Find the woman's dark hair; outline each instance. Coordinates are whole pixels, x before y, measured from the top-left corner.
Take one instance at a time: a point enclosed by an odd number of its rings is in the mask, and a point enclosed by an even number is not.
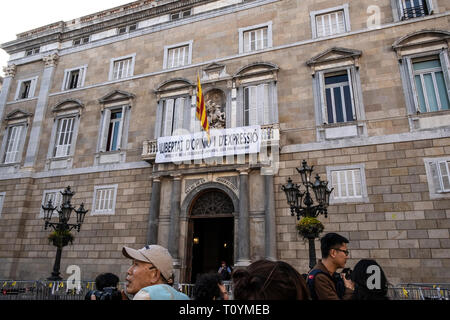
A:
[[[322,258],[328,258],[330,249],[335,248],[342,245],[344,243],[349,243],[348,239],[336,233],[327,233],[326,235],[321,238],[321,248]]]
[[[101,291],[105,288],[110,287],[116,287],[119,281],[119,279],[115,274],[109,273],[101,273],[103,274],[98,275],[95,280],[95,285],[97,290]]]
[[[210,301],[216,299],[216,300],[221,298],[221,293],[218,284],[222,284],[221,279],[219,274],[213,273],[205,273],[207,274],[202,274],[198,276],[193,290],[193,296],[194,300],[201,301]]]
[[[355,266],[351,274],[351,278],[355,285],[355,289],[353,295],[353,300],[388,300],[387,294],[388,288],[388,282],[386,277],[381,267],[375,260],[363,259],[358,262]],[[368,281],[369,277],[376,275],[371,269],[375,270],[379,270],[380,279],[378,279],[380,287],[369,289],[368,286]],[[372,279],[369,282],[372,283]]]
[[[284,262],[280,261],[259,260],[248,266],[247,269],[237,269],[232,273],[233,288],[234,300],[310,300],[310,295],[303,277],[290,265]]]

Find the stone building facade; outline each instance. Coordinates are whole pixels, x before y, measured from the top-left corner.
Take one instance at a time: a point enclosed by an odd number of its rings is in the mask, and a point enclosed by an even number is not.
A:
[[[69,185],[75,190],[74,204],[84,202],[89,211],[80,232],[75,234],[74,244],[63,249],[62,272],[70,265],[81,266],[83,280],[93,279],[100,272],[111,271],[125,278],[128,261],[120,254],[123,245],[139,248],[151,242],[166,246],[175,258],[177,281],[191,282],[197,273],[215,269],[224,258],[237,267],[261,258],[285,260],[303,273],[308,271],[308,246],[298,234],[281,186],[291,177],[299,183],[296,169],[304,159],[334,188],[327,218],[319,217],[328,232],[335,231],[350,239],[350,267],[362,258],[374,258],[381,264],[391,282],[448,282],[450,278],[450,190],[449,31],[450,3],[439,0],[324,1],[276,0],[143,0],[66,22],[55,23],[17,35],[17,39],[1,45],[10,55],[0,96],[0,158],[0,278],[32,280],[48,277],[56,251],[48,242],[40,208],[46,200],[59,201],[58,192]],[[219,112],[220,126],[230,129],[260,126],[262,140],[259,154],[229,156],[184,163],[157,163],[158,138],[201,131],[195,113],[197,73],[200,77],[208,107]]]

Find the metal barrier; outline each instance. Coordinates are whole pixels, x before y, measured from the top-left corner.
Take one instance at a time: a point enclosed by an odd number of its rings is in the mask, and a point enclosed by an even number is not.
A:
[[[439,284],[407,284],[405,285],[398,285],[394,287],[390,287],[388,290],[388,296],[393,300],[450,300],[450,289],[441,287]]]

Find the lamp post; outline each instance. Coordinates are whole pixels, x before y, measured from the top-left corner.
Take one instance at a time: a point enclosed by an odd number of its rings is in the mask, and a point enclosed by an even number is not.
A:
[[[327,181],[321,181],[319,175],[317,174],[312,183],[311,178],[314,166],[309,167],[304,159],[301,168],[296,168],[301,177],[302,183],[301,185],[294,184],[289,177],[287,184],[283,185],[281,189],[285,192],[288,203],[290,207],[292,216],[296,215],[298,220],[304,217],[316,218],[319,214],[324,214],[325,218],[327,217],[327,209],[329,205],[329,198],[333,189],[329,190]],[[312,232],[303,236],[309,239],[309,266],[311,270],[316,263],[315,244],[314,239],[318,237],[318,232]],[[311,189],[314,195],[317,205],[316,206],[311,193]],[[304,190],[300,190],[302,185]]]
[[[51,199],[49,200],[47,204],[42,206],[44,211],[45,231],[50,227],[55,231],[53,241],[53,245],[57,247],[57,251],[52,274],[47,280],[63,280],[60,276],[60,263],[63,247],[67,246],[68,242],[72,240],[70,233],[71,230],[75,229],[80,233],[81,226],[84,221],[85,215],[89,211],[84,209],[84,203],[80,205],[79,209],[75,209],[71,204],[71,200],[75,192],[72,192],[70,186],[69,186],[61,193],[63,198],[62,200],[62,204],[59,209],[53,206]],[[76,224],[68,224],[73,210],[76,212]],[[51,222],[52,216],[55,211],[58,213],[58,222]]]

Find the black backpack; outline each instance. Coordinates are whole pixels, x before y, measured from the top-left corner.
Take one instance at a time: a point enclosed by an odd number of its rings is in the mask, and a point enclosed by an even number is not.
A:
[[[327,273],[319,269],[314,269],[308,274],[307,279],[307,284],[313,300],[318,300],[317,293],[316,295],[314,281],[317,274],[322,273],[329,277],[334,283],[336,288],[337,294],[340,299],[344,299],[343,298],[345,291],[345,285],[343,280],[339,274],[335,272],[332,277]]]

